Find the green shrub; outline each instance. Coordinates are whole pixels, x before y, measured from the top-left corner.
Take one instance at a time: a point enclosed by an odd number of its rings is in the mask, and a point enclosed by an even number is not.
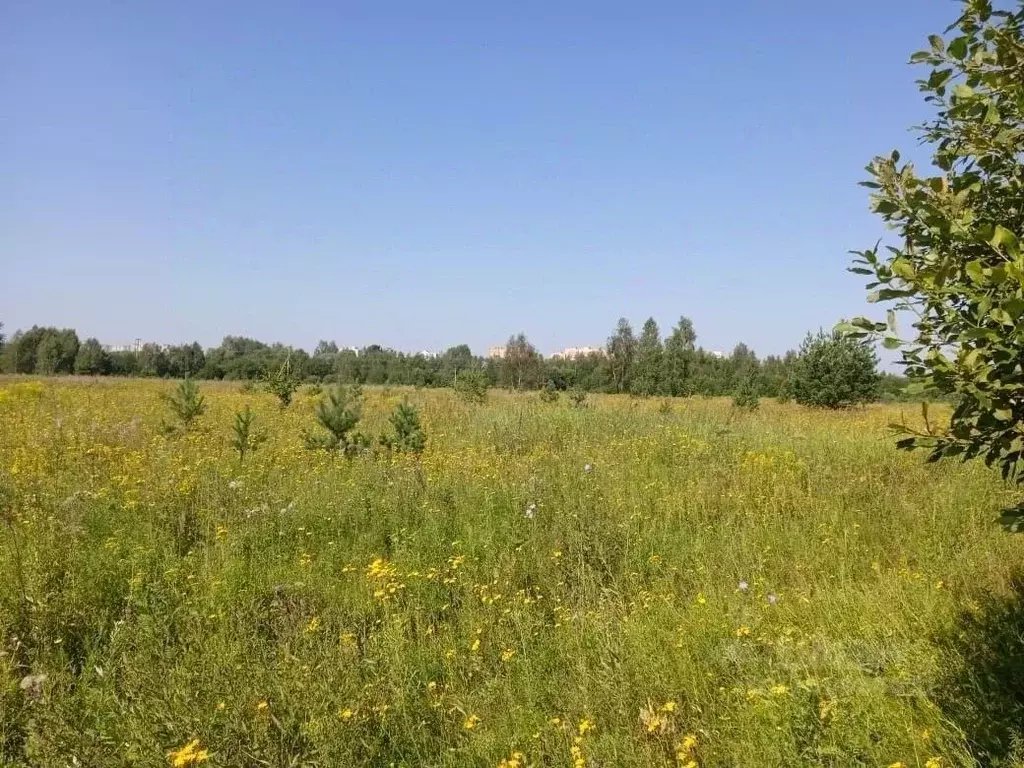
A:
[[[231,444],[239,456],[239,460],[243,461],[249,453],[255,451],[266,439],[266,435],[255,430],[253,426],[255,416],[247,404],[244,410],[236,412],[234,416],[233,433]]]
[[[420,420],[418,409],[405,400],[395,408],[389,418],[389,422],[393,430],[393,434],[384,434],[380,436],[379,442],[389,451],[400,453],[421,454],[426,446],[426,434]]]
[[[802,405],[830,408],[844,408],[877,400],[880,377],[877,371],[878,358],[869,344],[839,333],[819,331],[817,335],[808,334],[802,345],[789,380],[788,388],[796,402]]]
[[[172,431],[176,429],[187,431],[195,420],[206,411],[205,397],[201,394],[197,385],[191,379],[186,379],[180,383],[172,394],[164,395],[164,399],[178,423],[177,425],[166,427],[167,431]]]
[[[282,408],[289,407],[294,393],[299,389],[299,380],[294,375],[291,369],[290,362],[286,360],[278,370],[266,372],[263,378],[263,385],[266,390],[277,397]]]
[[[361,418],[361,405],[347,390],[339,386],[328,393],[326,397],[317,403],[315,410],[317,422],[326,434],[305,434],[306,448],[313,450],[337,451],[349,456],[369,446],[369,440],[359,432],[353,432],[354,427],[358,424]]]
[[[483,370],[476,369],[461,372],[454,385],[454,389],[459,396],[467,402],[481,404],[486,401],[489,384],[486,374]]]

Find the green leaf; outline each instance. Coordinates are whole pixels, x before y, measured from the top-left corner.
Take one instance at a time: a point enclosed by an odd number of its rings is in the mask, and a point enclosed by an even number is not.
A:
[[[996,308],[991,310],[988,314],[994,321],[1004,325],[1014,325],[1015,323],[1013,319],[1006,311],[1001,308]]]
[[[966,273],[971,280],[976,283],[981,283],[985,282],[985,278],[983,265],[980,260],[975,260],[968,263],[965,268]]]
[[[892,273],[906,280],[913,280],[916,274],[913,266],[909,259],[901,256],[894,259],[890,266]]]
[[[948,47],[948,51],[951,56],[959,60],[963,60],[966,56],[968,51],[968,42],[966,37],[960,36],[951,41]]]
[[[944,50],[944,40],[940,35],[932,34],[928,38],[930,44],[933,50],[937,53],[942,53]]]
[[[887,336],[883,338],[882,343],[883,347],[889,350],[895,350],[899,348],[902,344],[902,342],[899,338],[891,336]]]
[[[1019,253],[1019,241],[1016,235],[1012,231],[1001,225],[996,225],[993,236],[989,242],[992,247],[999,251],[1004,248],[1012,256],[1016,257]]]
[[[953,89],[953,96],[960,100],[966,100],[972,98],[975,93],[972,88],[962,83],[959,83]]]

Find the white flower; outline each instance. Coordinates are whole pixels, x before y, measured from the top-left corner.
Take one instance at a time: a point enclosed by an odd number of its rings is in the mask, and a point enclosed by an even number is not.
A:
[[[772,593],[770,594],[769,594],[767,598],[769,603],[773,605],[777,603],[779,598],[776,594]]]
[[[536,515],[536,503],[530,503],[527,507],[525,513],[526,518],[530,519],[534,519]]]
[[[592,471],[593,469],[593,465],[589,463],[586,463],[584,467],[584,472],[588,473]]]
[[[741,580],[738,585],[738,590],[742,592],[747,592],[749,588],[749,583],[745,580]]]

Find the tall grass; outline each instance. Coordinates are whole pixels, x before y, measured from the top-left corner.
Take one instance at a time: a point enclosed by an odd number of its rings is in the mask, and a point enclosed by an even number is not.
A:
[[[284,411],[271,396],[205,384],[208,409],[183,435],[161,435],[166,382],[0,381],[0,548],[0,765],[168,765],[170,754],[197,739],[209,765],[581,766],[1010,765],[1024,756],[1014,742],[1024,705],[1019,675],[1024,622],[1016,583],[1024,561],[1021,540],[1002,534],[991,520],[1010,496],[993,474],[976,465],[932,464],[895,451],[884,426],[901,415],[895,405],[828,414],[765,402],[755,413],[739,413],[723,400],[648,401],[592,396],[583,410],[495,392],[482,407],[445,392],[367,390],[361,431],[377,435],[402,397],[420,408],[429,440],[422,458],[350,459],[303,448],[303,429],[313,427],[315,398],[302,394]],[[249,405],[268,440],[242,462],[231,446],[232,414]]]

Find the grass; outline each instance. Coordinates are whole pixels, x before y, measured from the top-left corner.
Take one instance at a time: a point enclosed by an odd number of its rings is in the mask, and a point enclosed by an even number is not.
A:
[[[904,766],[1015,765],[1024,755],[1016,742],[1024,713],[1022,544],[992,522],[1013,495],[982,465],[925,464],[920,455],[897,453],[885,425],[901,416],[899,405],[828,414],[764,401],[757,413],[737,414],[725,400],[650,401],[591,396],[585,409],[541,402],[537,395],[492,394],[485,406],[465,404],[449,392],[368,390],[361,431],[377,434],[404,395],[421,408],[429,440],[422,459],[350,460],[303,448],[316,397],[300,393],[286,411],[271,396],[225,384],[202,386],[209,408],[184,435],[163,435],[167,382],[0,380],[0,705],[0,765],[421,766]],[[249,404],[268,440],[242,463],[230,447],[233,414]]]

